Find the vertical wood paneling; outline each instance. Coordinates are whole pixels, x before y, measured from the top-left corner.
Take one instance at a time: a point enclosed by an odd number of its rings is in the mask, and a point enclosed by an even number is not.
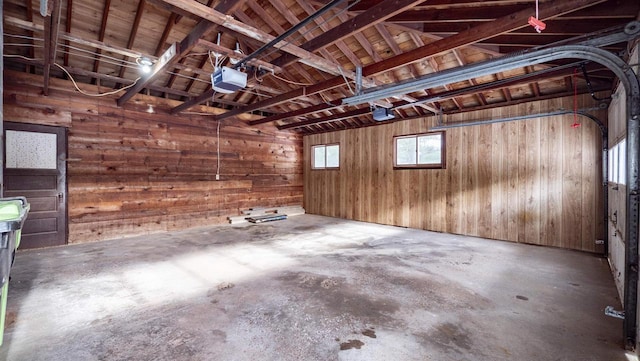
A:
[[[312,144],[340,142],[345,166],[333,174],[339,179],[330,186],[342,188],[343,196],[325,201],[315,194],[333,191],[324,179],[330,172],[316,171],[307,173],[308,181],[305,185],[305,204],[310,213],[342,216],[352,219],[498,239],[591,251],[595,251],[594,240],[602,237],[602,227],[595,226],[602,213],[600,158],[601,143],[599,129],[586,118],[578,130],[571,128],[572,116],[565,116],[451,129],[446,131],[447,168],[442,170],[396,170],[392,168],[393,136],[426,132],[434,119],[396,122],[384,125],[304,137],[306,153]],[[542,102],[449,116],[446,121],[457,121],[500,118],[572,107],[573,99],[565,98]],[[591,97],[582,98],[581,107],[594,106]]]
[[[545,244],[550,245],[561,244],[562,240],[562,225],[563,225],[561,213],[563,208],[562,186],[563,178],[563,169],[562,156],[564,153],[564,144],[562,140],[562,133],[566,126],[565,122],[561,121],[548,119],[544,121],[548,124],[548,137],[549,157],[547,161],[549,172],[546,180],[548,193],[546,206],[547,210],[547,222],[545,227],[548,239]],[[562,104],[555,100],[550,100],[549,105],[554,108],[558,107]]]
[[[563,132],[562,136],[564,149],[563,156],[563,172],[562,195],[563,200],[562,215],[563,220],[562,239],[567,248],[571,248],[580,249],[582,243],[581,236],[581,231],[583,226],[581,214],[582,206],[581,198],[582,196],[581,172],[582,168],[582,148],[581,133],[579,128],[572,128],[573,116],[563,116]],[[575,225],[575,227],[564,227],[569,224]]]
[[[463,185],[462,189],[463,199],[463,207],[462,211],[463,217],[463,224],[462,233],[465,234],[477,236],[477,221],[480,214],[473,211],[477,204],[477,194],[474,190],[479,189],[477,183],[477,170],[478,166],[477,155],[477,139],[478,127],[462,128],[463,152],[463,158],[465,166],[462,169],[463,175]]]
[[[492,141],[490,153],[487,159],[491,159],[491,186],[487,188],[491,189],[491,222],[490,226],[491,234],[488,238],[499,239],[508,239],[508,203],[507,194],[508,190],[507,157],[493,157],[492,154],[507,154],[507,149],[505,139],[508,139],[507,124],[503,123],[496,123],[491,126],[492,130]],[[498,118],[499,114],[497,110],[492,112],[492,117]]]
[[[518,242],[519,216],[519,158],[520,142],[519,135],[520,125],[516,123],[508,123],[508,132],[507,147],[508,151],[506,155],[508,167],[508,191],[507,195],[508,203],[508,240]],[[509,117],[517,114],[513,108],[507,108],[504,117]]]
[[[447,142],[447,193],[446,224],[446,228],[448,233],[464,234],[461,225],[461,213],[464,206],[461,200],[463,195],[461,191],[463,186],[462,179],[462,171],[463,165],[461,144],[462,142],[462,137],[456,137],[452,131],[448,131],[446,136]]]
[[[479,210],[477,227],[478,235],[487,238],[492,238],[492,188],[495,186],[492,182],[493,177],[492,172],[492,132],[493,126],[486,126],[482,127],[475,127],[478,129],[477,150],[477,181],[478,193],[477,199]]]
[[[63,115],[69,131],[67,171],[68,179],[69,243],[77,243],[227,222],[226,217],[239,214],[239,210],[259,206],[298,205],[302,203],[303,186],[302,138],[288,132],[280,132],[271,127],[249,127],[242,121],[224,122],[221,126],[220,156],[221,164],[221,181],[215,181],[217,159],[216,123],[209,117],[194,115],[171,116],[167,111],[176,102],[138,95],[122,108],[116,107],[114,97],[94,98],[77,95],[68,81],[52,79],[50,96],[41,97],[41,76],[15,75],[14,81],[7,85],[4,102],[13,113],[30,112],[34,118],[15,120],[40,124],[60,124],[52,116],[39,118],[38,110]],[[149,105],[155,107],[155,114],[146,113]],[[308,177],[308,184],[316,186]],[[325,199],[328,204],[336,199]],[[314,198],[309,203],[319,202]]]
[[[590,235],[596,234],[596,226],[599,224],[594,213],[589,211],[589,207],[597,207],[600,209],[595,190],[598,183],[594,177],[590,177],[583,171],[580,182],[582,194],[580,198],[582,202],[581,207],[582,223],[581,248],[592,246],[586,243],[594,244],[595,239],[589,240]],[[579,129],[581,134],[582,148],[581,166],[584,170],[591,169],[598,170],[602,168],[598,166],[597,158],[601,151],[587,145],[594,143],[593,132],[589,132],[586,126],[582,125]]]
[[[540,157],[541,153],[540,144],[540,133],[541,119],[536,119],[535,121],[529,122],[525,122],[525,131],[526,147],[520,151],[526,154],[525,159],[525,171],[522,179],[525,185],[525,190],[524,194],[525,204],[524,214],[525,220],[525,229],[523,242],[537,244],[541,244],[540,239],[540,226],[541,218],[540,205],[545,201],[541,199],[540,186]],[[535,112],[539,112],[536,108]]]
[[[526,207],[527,201],[526,197],[527,189],[527,184],[530,174],[527,162],[527,152],[530,145],[527,138],[527,124],[532,122],[519,121],[516,125],[518,137],[517,148],[516,152],[518,156],[517,165],[517,177],[514,183],[514,192],[517,198],[516,214],[517,212],[517,242],[526,242],[526,229],[533,215],[528,215]],[[528,114],[527,104],[522,104],[517,107],[517,114]]]

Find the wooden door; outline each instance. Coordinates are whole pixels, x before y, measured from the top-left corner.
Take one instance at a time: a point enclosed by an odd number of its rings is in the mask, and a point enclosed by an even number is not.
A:
[[[67,143],[66,128],[18,123],[4,122],[4,130],[5,148],[3,165],[4,169],[5,197],[20,196],[25,196],[30,204],[31,209],[23,228],[20,249],[44,247],[67,244],[67,218],[66,165]]]

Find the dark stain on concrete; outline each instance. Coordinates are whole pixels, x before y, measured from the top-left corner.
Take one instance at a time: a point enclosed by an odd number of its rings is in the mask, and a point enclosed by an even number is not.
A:
[[[443,252],[437,251],[436,251],[429,252],[428,256],[441,257],[448,257],[449,255]]]
[[[528,297],[520,295],[516,295],[516,299],[522,300],[524,301],[528,301],[529,299]]]
[[[380,297],[373,297],[369,294],[358,292],[362,285],[351,285],[346,279],[339,277],[333,277],[305,272],[286,272],[277,278],[293,287],[297,287],[300,291],[299,298],[305,300],[313,299],[323,309],[325,314],[332,316],[350,315],[367,323],[382,324],[394,323],[394,314],[400,309],[400,304],[392,298]]]
[[[366,329],[362,331],[362,335],[372,338],[377,338],[377,337],[374,330],[372,329]]]
[[[221,342],[226,343],[227,337],[227,336],[226,332],[223,331],[218,329],[215,329],[211,331],[211,335],[213,336],[214,341],[218,341]]]
[[[466,353],[474,348],[469,331],[463,327],[449,322],[436,325],[429,333],[417,333],[413,335],[422,340],[421,343],[426,348],[430,348],[434,345],[452,351],[459,353]]]
[[[321,227],[317,225],[306,225],[304,226],[298,226],[293,228],[293,231],[306,232],[315,231],[319,231],[323,229],[325,227]]]
[[[344,342],[340,344],[340,350],[348,350],[353,348],[357,349],[361,349],[361,348],[364,344],[362,341],[358,340],[349,340],[348,342]]]

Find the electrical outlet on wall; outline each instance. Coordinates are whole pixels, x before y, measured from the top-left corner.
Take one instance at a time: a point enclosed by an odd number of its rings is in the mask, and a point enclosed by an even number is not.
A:
[[[219,181],[220,179],[220,174],[216,174],[215,177],[216,181]]]

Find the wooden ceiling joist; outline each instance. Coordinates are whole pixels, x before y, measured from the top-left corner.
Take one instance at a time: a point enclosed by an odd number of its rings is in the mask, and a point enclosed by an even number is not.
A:
[[[640,3],[626,0],[591,0],[541,1],[538,15],[548,26],[539,34],[526,21],[536,10],[531,0],[361,0],[357,1],[319,0],[139,0],[116,3],[110,0],[57,0],[58,20],[40,18],[37,0],[3,0],[9,10],[5,15],[5,65],[8,69],[55,78],[74,77],[78,85],[99,83],[100,87],[116,90],[122,85],[133,86],[117,101],[121,104],[145,89],[148,95],[185,101],[171,111],[178,112],[205,101],[216,109],[214,119],[238,118],[243,113],[260,111],[264,118],[253,117],[249,125],[278,124],[301,134],[307,134],[376,125],[369,112],[342,104],[342,99],[354,96],[354,69],[363,69],[363,89],[407,81],[441,71],[501,57],[512,51],[577,43],[580,39],[620,33],[629,22],[638,19]],[[559,96],[573,89],[574,76],[580,89],[587,87],[582,74],[573,75],[565,62],[558,61],[474,78],[383,100],[396,114],[396,121],[427,116],[434,112],[462,112]],[[209,78],[213,70],[209,63],[209,51],[241,61],[253,56],[245,70],[249,76],[245,89],[231,94],[218,94],[214,100]],[[612,89],[617,77],[612,72],[588,63],[589,78],[594,89]],[[156,63],[155,75],[134,81],[139,76],[130,65],[144,56]],[[619,43],[602,48],[614,52],[626,50],[625,44]],[[274,41],[275,46],[257,56],[253,53]],[[215,30],[221,33],[219,45],[213,43]],[[244,53],[239,55],[233,50],[237,42]],[[51,8],[53,17],[54,1],[42,0]],[[70,71],[68,76],[57,68],[53,63]],[[60,32],[51,28],[59,22]]]
[[[398,56],[368,66],[363,69],[363,75],[368,76],[393,69],[443,52],[452,50],[506,33],[527,26],[529,26],[527,22],[532,13],[536,13],[534,8],[528,8],[527,9],[505,16],[496,21],[488,23],[482,23],[468,30],[429,44],[411,51],[406,52]],[[543,20],[555,17],[606,1],[604,0],[569,0],[547,5],[539,10],[539,18]]]
[[[136,15],[134,21],[129,37],[126,48],[131,49],[133,48],[134,42],[138,33],[138,30],[146,2],[145,0],[139,0],[138,6],[136,11]],[[126,70],[126,68],[123,63],[120,67],[119,77],[123,77]],[[117,84],[116,87],[120,87]]]
[[[309,51],[314,51],[330,45],[355,33],[360,32],[367,28],[375,25],[424,1],[425,0],[386,0],[377,4],[366,11],[320,35],[302,45],[302,48]],[[295,55],[287,54],[274,61],[273,63],[282,67],[296,60]]]
[[[576,66],[582,63],[573,63],[556,69],[547,69],[526,74],[510,79],[506,79],[489,83],[479,84],[475,84],[466,88],[448,90],[444,92],[431,94],[418,98],[416,102],[431,102],[448,100],[467,95],[474,94],[483,94],[480,92],[503,89],[510,86],[515,86],[534,83],[541,80],[562,78],[569,74],[573,73]],[[304,108],[297,111],[252,121],[250,124],[262,124],[267,122],[279,120],[312,113],[317,110],[306,112]],[[304,126],[315,124],[314,121],[318,120],[319,122],[332,121],[330,117],[326,119],[312,119],[297,123],[288,123],[284,129],[298,128],[297,125]],[[397,102],[393,104],[393,108],[401,108],[412,105],[411,103],[403,102]],[[465,108],[457,104],[458,111]],[[333,108],[323,104],[326,110]],[[485,100],[481,105],[487,105]],[[537,96],[541,95],[538,90]],[[307,109],[311,110],[312,107]]]
[[[277,38],[261,30],[247,25],[230,17],[224,15],[219,12],[193,0],[188,1],[180,0],[163,0],[163,1],[199,16],[211,22],[240,33],[266,44]],[[283,40],[273,46],[274,47],[294,55],[299,58],[301,62],[322,71],[335,75],[343,74],[350,79],[355,79],[355,74],[351,71],[344,69],[339,65],[331,63],[323,58]]]
[[[108,18],[110,12],[110,8],[111,0],[106,0],[104,4],[100,28],[98,36],[98,41],[103,42],[105,36]],[[93,72],[98,72],[100,63],[100,56],[102,52],[103,48],[97,48],[96,54],[94,58],[93,67]]]
[[[158,62],[154,66],[149,74],[142,78],[121,97],[117,101],[118,106],[122,106],[123,104],[153,81],[155,74],[169,67],[180,59],[185,56],[198,44],[198,40],[213,30],[216,25],[206,20],[201,20],[196,26],[193,31],[186,36],[180,43],[176,43],[168,49],[165,52]],[[224,13],[232,11],[236,7],[241,5],[243,1],[223,0],[216,6],[217,12],[220,11]],[[198,4],[209,10],[216,11],[203,4]]]
[[[371,76],[403,66],[425,58],[463,47],[470,44],[476,43],[482,40],[526,26],[528,18],[534,9],[527,9],[505,17],[499,22],[488,24],[481,24],[464,32],[434,42],[405,53],[400,54],[382,61],[365,66],[362,70],[364,76]],[[605,1],[603,0],[569,0],[555,6],[550,6],[539,13],[542,19],[563,14]],[[222,119],[273,105],[275,100],[279,103],[291,100],[303,94],[303,89],[297,89],[279,96],[277,100],[271,99],[255,103],[240,109],[235,109],[217,116],[217,119]],[[313,92],[319,92],[339,85],[342,81],[341,77],[335,77],[326,81],[313,85]],[[310,93],[308,88],[304,89],[306,94]]]
[[[44,82],[43,91],[44,95],[48,95],[49,89],[50,75],[51,67],[55,62],[55,56],[57,48],[59,22],[61,10],[59,0],[50,0],[47,2],[48,8],[47,12],[51,15],[45,16],[45,28],[44,51],[44,65],[43,74]]]

